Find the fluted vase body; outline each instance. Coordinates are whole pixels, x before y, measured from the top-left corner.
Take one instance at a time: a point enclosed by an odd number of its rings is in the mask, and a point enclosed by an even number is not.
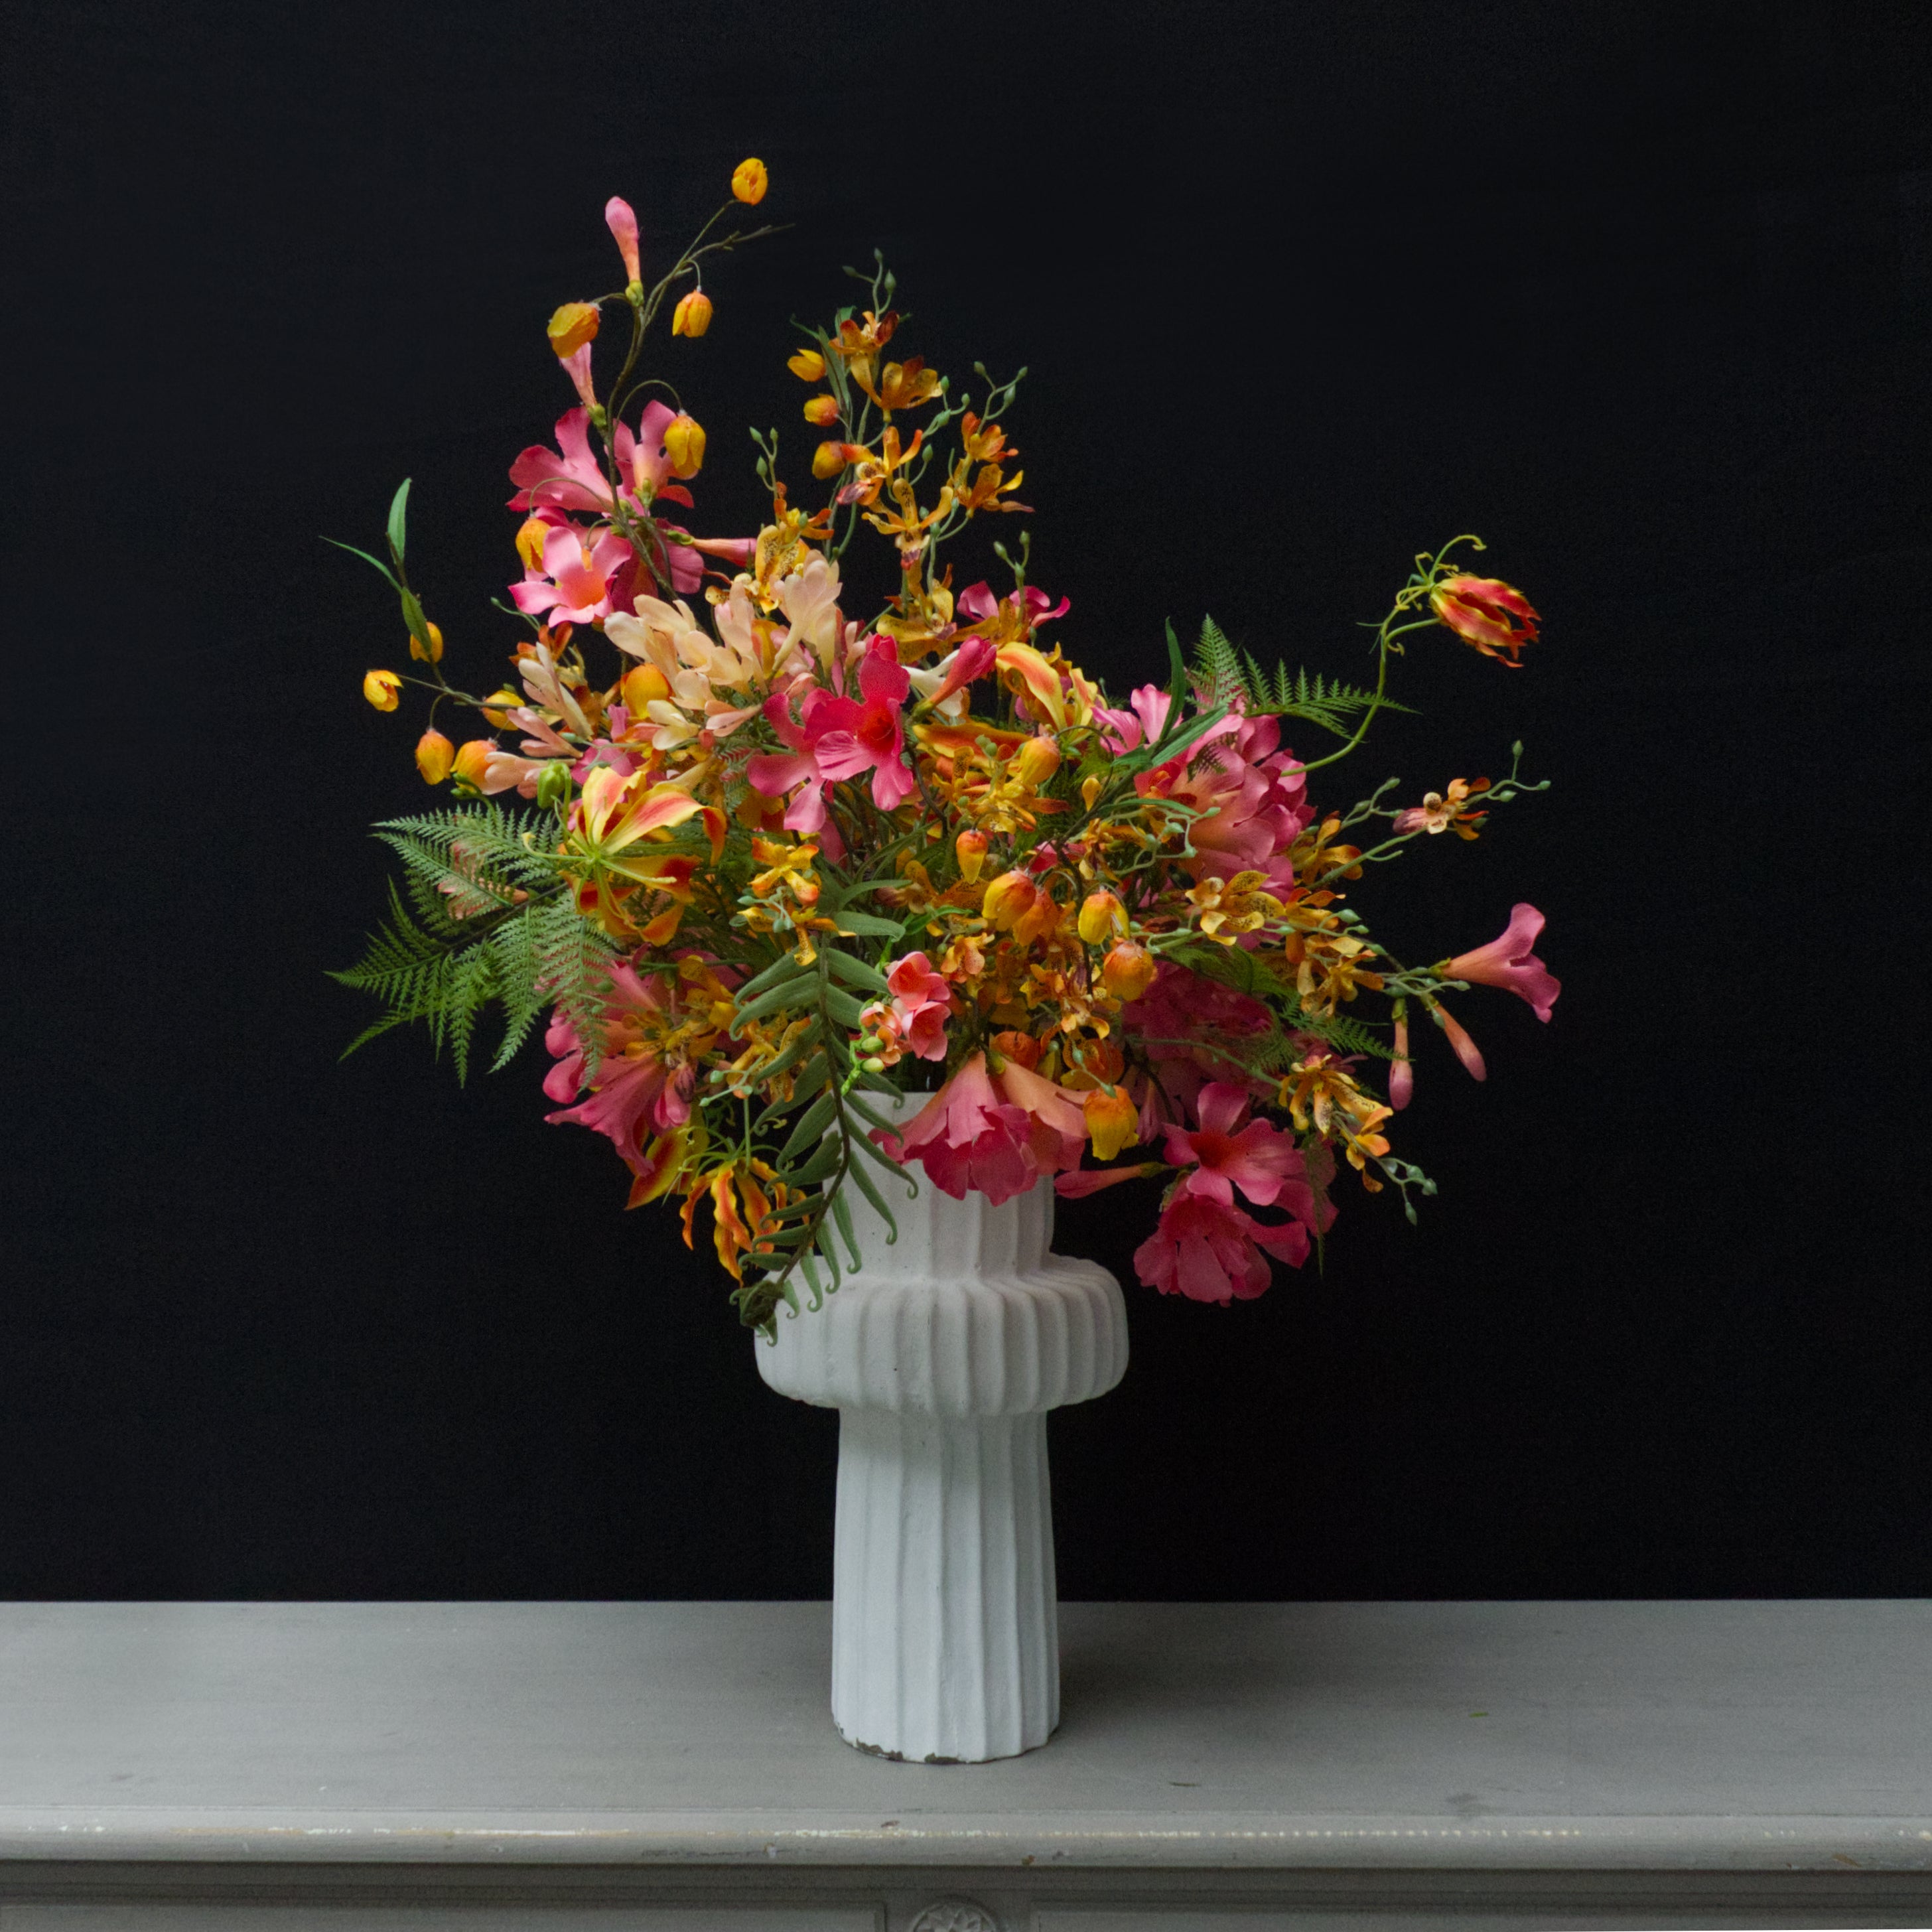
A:
[[[1059,1720],[1058,1651],[1045,1416],[1050,1408],[1101,1395],[1118,1382],[1128,1360],[1124,1303],[1114,1277],[1098,1265],[1050,1254],[1054,1195],[1048,1181],[995,1208],[976,1193],[956,1202],[925,1182],[916,1201],[892,1198],[898,1238],[850,1190],[863,1266],[817,1310],[779,1319],[776,1342],[758,1344],[760,1374],[778,1392],[842,1412],[836,1530],[832,1707],[837,1728],[858,1748],[917,1762],[976,1762],[1011,1756],[1044,1744]]]

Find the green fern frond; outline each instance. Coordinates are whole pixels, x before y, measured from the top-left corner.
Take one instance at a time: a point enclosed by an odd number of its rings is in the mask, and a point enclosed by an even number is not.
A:
[[[1253,695],[1244,674],[1238,652],[1210,616],[1204,616],[1190,675],[1199,706],[1204,710],[1240,699],[1250,704]]]

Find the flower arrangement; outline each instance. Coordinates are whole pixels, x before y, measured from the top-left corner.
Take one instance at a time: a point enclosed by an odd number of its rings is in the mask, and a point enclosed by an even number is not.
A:
[[[1057,640],[1070,605],[1030,581],[1028,538],[990,545],[1009,587],[955,584],[952,546],[1028,511],[1006,428],[1024,370],[972,398],[900,346],[893,277],[877,262],[862,306],[842,310],[790,356],[818,441],[804,504],[791,501],[774,433],[754,437],[770,514],[754,535],[699,538],[685,526],[707,437],[642,356],[668,304],[672,337],[701,338],[712,316],[704,265],[753,236],[715,232],[730,202],[649,288],[633,210],[614,198],[604,212],[627,277],[621,290],[556,310],[548,338],[578,402],[510,466],[522,574],[508,594],[524,628],[508,682],[478,695],[458,689],[405,568],[407,483],[393,502],[381,571],[399,597],[412,668],[368,673],[368,701],[394,712],[406,687],[429,697],[416,766],[452,802],[376,828],[403,862],[387,921],[344,982],[380,997],[385,1012],[356,1042],[419,1021],[465,1073],[480,1014],[501,1007],[500,1068],[547,1015],[548,1118],[604,1134],[632,1174],[628,1204],[678,1201],[688,1244],[701,1210],[744,1322],[764,1328],[861,1265],[848,1190],[893,1226],[891,1194],[914,1180],[1001,1202],[1051,1175],[1063,1196],[1149,1180],[1162,1190],[1136,1269],[1158,1290],[1222,1304],[1263,1292],[1274,1259],[1299,1266],[1331,1222],[1340,1168],[1413,1206],[1434,1184],[1392,1150],[1386,1129],[1414,1088],[1409,1015],[1419,1008],[1477,1079],[1484,1061],[1447,998],[1475,986],[1505,988],[1547,1020],[1559,986],[1533,952],[1543,916],[1520,904],[1499,938],[1422,967],[1402,964],[1372,935],[1346,888],[1421,839],[1474,837],[1490,813],[1541,784],[1475,778],[1401,804],[1390,780],[1345,808],[1316,804],[1322,774],[1363,743],[1407,638],[1442,632],[1514,668],[1540,622],[1521,592],[1464,566],[1465,538],[1420,557],[1374,633],[1372,688],[1262,665],[1208,622],[1190,657],[1168,627],[1168,677],[1116,699]],[[849,552],[862,532],[892,546],[876,598],[860,600]],[[600,382],[592,358],[608,310],[630,322],[620,364]],[[731,180],[736,204],[762,200],[766,170],[748,160]],[[457,744],[437,720],[468,710],[484,728]]]

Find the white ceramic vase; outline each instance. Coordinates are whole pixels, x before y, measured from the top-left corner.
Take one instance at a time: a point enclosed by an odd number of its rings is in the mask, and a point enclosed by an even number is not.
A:
[[[890,1190],[898,1241],[854,1188],[847,1190],[865,1264],[817,1310],[778,1318],[776,1342],[756,1344],[760,1373],[774,1390],[841,1412],[835,1544],[832,1712],[839,1732],[856,1748],[915,1762],[978,1762],[1012,1756],[1046,1743],[1060,1714],[1057,1610],[1046,1430],[1048,1410],[1103,1394],[1120,1379],[1129,1357],[1124,1304],[1118,1282],[1100,1266],[1050,1254],[1054,1196],[1050,1180],[995,1208],[976,1193],[955,1202],[923,1180],[916,1201]],[[913,1095],[892,1111],[907,1118],[929,1096]]]

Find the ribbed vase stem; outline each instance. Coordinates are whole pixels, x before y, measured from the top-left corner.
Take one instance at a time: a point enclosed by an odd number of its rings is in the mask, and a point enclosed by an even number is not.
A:
[[[862,1748],[929,1761],[980,1761],[1016,1754],[1043,1744],[1058,1722],[1057,1613],[1044,1413],[949,1418],[882,1410],[848,1409],[842,1412],[836,1516],[832,1707],[841,1734]]]
[[[1125,1310],[1118,1282],[1102,1268],[1049,1253],[1054,1196],[1046,1182],[995,1208],[977,1194],[956,1202],[925,1186],[916,1201],[894,1200],[898,1239],[862,1199],[850,1203],[864,1264],[818,1309],[780,1318],[775,1343],[758,1346],[759,1372],[780,1393],[841,1411],[833,1612],[832,1712],[840,1732],[860,1748],[919,1762],[978,1761],[1009,1756],[1044,1744],[1059,1719],[1057,1616],[1046,1434],[1047,1411],[1105,1393],[1119,1381],[1128,1360]]]

